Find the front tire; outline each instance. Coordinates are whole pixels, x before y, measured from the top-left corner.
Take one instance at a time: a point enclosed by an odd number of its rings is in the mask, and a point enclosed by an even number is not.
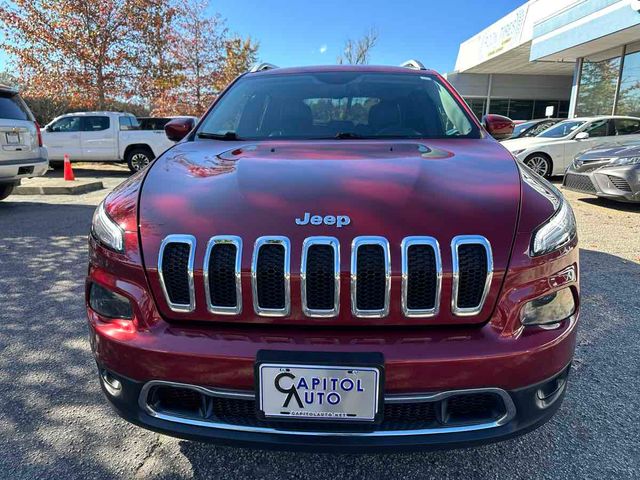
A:
[[[550,178],[552,171],[552,164],[551,160],[549,156],[543,153],[534,153],[525,158],[523,162],[526,165],[539,175],[544,178]]]
[[[10,195],[11,195],[15,188],[15,185],[11,184],[6,184],[4,185],[0,185],[0,201],[4,200],[5,199]]]
[[[152,161],[154,157],[152,153],[148,149],[140,148],[136,148],[129,151],[126,156],[126,161],[129,168],[131,172],[135,173],[143,169]]]

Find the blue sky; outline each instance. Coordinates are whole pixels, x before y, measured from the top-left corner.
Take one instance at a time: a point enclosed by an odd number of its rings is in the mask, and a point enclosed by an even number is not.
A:
[[[259,59],[282,66],[332,64],[340,53],[347,38],[357,39],[373,26],[379,32],[379,41],[372,53],[371,63],[395,65],[411,58],[419,59],[428,67],[444,73],[453,70],[459,44],[525,2],[525,0],[385,0],[329,0],[325,1],[285,0],[212,0],[209,11],[219,13],[226,18],[230,30],[243,36],[251,36],[260,42]],[[7,58],[0,51],[0,70],[6,69]]]
[[[281,66],[333,64],[340,53],[347,38],[358,38],[372,26],[379,32],[379,41],[372,53],[371,63],[395,65],[411,58],[419,59],[428,67],[443,73],[452,71],[460,43],[524,3],[526,0],[366,0],[290,1],[282,0],[244,1],[239,0],[212,0],[210,10],[216,11],[226,18],[230,30],[245,36],[249,35],[260,41],[260,59]]]

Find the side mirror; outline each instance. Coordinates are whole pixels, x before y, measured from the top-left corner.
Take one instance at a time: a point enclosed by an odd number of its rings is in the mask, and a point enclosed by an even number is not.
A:
[[[575,135],[574,139],[579,141],[582,140],[588,139],[590,136],[588,132],[580,132]]]
[[[165,133],[169,140],[177,142],[183,139],[194,128],[195,124],[194,119],[190,118],[177,118],[168,122],[164,127]]]
[[[507,117],[495,114],[487,114],[482,119],[482,125],[491,136],[498,140],[508,139],[512,135],[515,125],[511,119]]]
[[[51,132],[52,130],[51,126],[50,125],[46,125],[44,128],[45,131],[47,132]]]

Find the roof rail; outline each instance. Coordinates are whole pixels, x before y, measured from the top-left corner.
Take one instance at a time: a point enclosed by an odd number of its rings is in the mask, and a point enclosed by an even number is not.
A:
[[[279,68],[277,66],[269,63],[260,63],[253,65],[249,72],[252,73],[268,70]]]
[[[411,59],[401,64],[400,66],[403,67],[419,70],[426,70],[426,68],[420,61],[413,59]]]

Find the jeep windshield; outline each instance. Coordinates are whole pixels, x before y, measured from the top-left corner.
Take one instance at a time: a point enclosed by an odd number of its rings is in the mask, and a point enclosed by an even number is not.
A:
[[[221,97],[198,130],[198,137],[221,140],[318,139],[343,139],[480,138],[480,130],[462,106],[434,75],[400,74],[373,72],[321,72],[323,73],[250,75],[241,78]]]

